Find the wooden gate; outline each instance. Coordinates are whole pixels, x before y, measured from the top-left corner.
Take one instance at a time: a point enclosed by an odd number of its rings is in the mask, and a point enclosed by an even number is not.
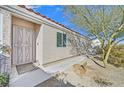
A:
[[[35,62],[36,61],[35,58],[35,48],[36,50],[35,45],[35,39],[36,41],[35,37],[35,33],[34,29],[24,27],[17,25],[13,25],[13,64],[18,65],[29,63]]]

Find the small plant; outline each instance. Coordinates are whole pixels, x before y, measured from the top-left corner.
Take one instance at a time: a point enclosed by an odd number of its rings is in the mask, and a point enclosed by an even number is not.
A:
[[[11,50],[9,46],[4,44],[0,44],[0,53],[5,53],[10,54]]]
[[[99,78],[94,78],[94,81],[100,86],[109,86],[113,84],[113,83],[105,79]]]
[[[0,87],[4,87],[8,85],[9,81],[9,76],[8,75],[0,74]]]

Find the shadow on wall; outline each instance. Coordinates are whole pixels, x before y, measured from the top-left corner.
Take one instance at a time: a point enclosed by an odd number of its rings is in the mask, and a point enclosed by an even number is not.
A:
[[[70,52],[70,53],[74,55],[78,55],[87,54],[91,46],[91,44],[90,40],[87,39],[87,38],[79,36],[79,35],[70,34],[68,35],[69,37],[68,38],[70,45],[72,48]]]
[[[10,72],[10,68],[9,70],[10,66],[10,58],[11,50],[10,46],[9,46],[5,44],[0,44],[0,74],[9,74]]]
[[[7,62],[8,64],[9,57],[6,56],[2,54],[0,54],[0,74],[8,74],[9,73],[8,69],[9,71],[8,67],[9,69]]]

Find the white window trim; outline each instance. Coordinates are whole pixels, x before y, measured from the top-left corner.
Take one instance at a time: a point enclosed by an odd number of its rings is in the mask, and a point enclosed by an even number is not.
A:
[[[3,14],[0,13],[0,44],[3,44]]]

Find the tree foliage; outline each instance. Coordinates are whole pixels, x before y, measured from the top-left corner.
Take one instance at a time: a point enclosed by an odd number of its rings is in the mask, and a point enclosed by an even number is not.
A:
[[[102,56],[104,64],[105,66],[107,63],[107,61],[111,50],[113,46],[114,46],[120,42],[124,40],[124,7],[122,6],[65,6],[65,13],[69,15],[68,18],[69,16],[70,21],[78,26],[78,27],[83,28],[85,29],[90,36],[91,38],[95,38],[99,40],[101,44],[100,49],[101,47],[102,51],[103,56]]]

